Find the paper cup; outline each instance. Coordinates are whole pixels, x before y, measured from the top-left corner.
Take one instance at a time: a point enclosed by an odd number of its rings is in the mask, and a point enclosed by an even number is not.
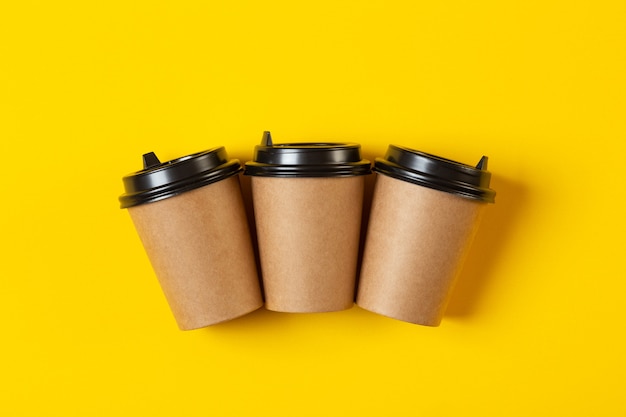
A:
[[[179,327],[183,330],[196,329],[232,319],[260,308],[262,304],[259,282],[238,177],[241,168],[237,160],[228,160],[225,148],[221,147],[162,163],[152,153],[144,155],[145,169],[124,177],[126,193],[120,197],[121,207],[128,210]]]
[[[479,224],[482,212],[487,203],[494,203],[495,192],[489,188],[490,174],[487,170],[487,158],[483,157],[477,167],[470,166],[410,149],[391,145],[384,159],[376,158],[375,169],[377,175],[365,245],[356,304],[367,310],[389,317],[417,324],[439,326],[457,277]]]
[[[324,312],[348,309],[353,306],[363,198],[364,176],[371,173],[369,161],[361,159],[360,145],[341,143],[306,143],[272,144],[270,134],[266,132],[262,145],[255,148],[254,160],[246,163],[245,174],[250,175],[262,273],[267,309],[284,312]]]

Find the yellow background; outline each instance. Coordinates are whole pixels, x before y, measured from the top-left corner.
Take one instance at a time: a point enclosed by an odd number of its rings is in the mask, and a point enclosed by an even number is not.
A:
[[[626,175],[624,169],[626,145],[626,3],[622,1],[318,1],[313,2],[5,1],[0,5],[0,158],[1,191],[0,340],[0,416],[162,415],[167,416],[333,416],[338,415],[625,416]],[[178,331],[127,213],[118,207],[122,176],[140,168],[142,152],[155,151],[164,160],[224,144],[232,157],[246,161],[266,128],[277,140],[350,140],[360,142],[367,157],[382,155],[391,142],[472,164],[488,154],[497,203],[489,207],[441,327],[427,328],[392,320],[359,309],[316,315],[292,315],[260,311],[235,321],[193,332]]]

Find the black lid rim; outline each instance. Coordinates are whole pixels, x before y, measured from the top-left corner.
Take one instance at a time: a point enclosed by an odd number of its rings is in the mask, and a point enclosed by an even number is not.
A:
[[[262,144],[255,147],[253,160],[245,163],[244,175],[253,176],[278,177],[337,177],[354,176],[371,174],[371,162],[361,158],[361,144],[350,142],[332,142],[322,141],[300,142],[292,142],[277,144],[272,143],[269,132],[265,132]]]
[[[196,176],[191,177],[155,188],[131,193],[127,193],[119,197],[120,205],[122,209],[163,200],[222,180],[238,174],[242,169],[239,160],[233,159],[215,169]]]
[[[279,165],[267,164],[251,161],[245,163],[244,175],[249,176],[282,177],[340,177],[368,175],[372,173],[370,160],[362,160],[358,162],[341,164],[328,165]]]
[[[444,192],[486,203],[495,203],[495,191],[488,188],[482,188],[463,182],[442,178],[411,170],[395,163],[381,158],[376,158],[375,165],[373,169],[377,173],[386,175],[396,179]],[[462,168],[468,168],[476,172],[476,169],[464,164],[438,157],[434,157],[447,162],[451,162]],[[415,152],[407,148],[399,148]],[[421,154],[431,156],[420,152]]]
[[[315,165],[329,163],[328,161],[323,161],[323,155],[335,155],[340,154],[344,159],[330,163],[353,163],[358,162],[361,158],[360,153],[361,145],[356,143],[346,142],[292,142],[288,143],[265,145],[255,145],[253,162],[272,164],[274,163],[266,161],[268,158],[285,157],[297,155],[301,155],[303,160],[298,162],[299,165]]]
[[[361,147],[360,144],[352,142],[298,142],[280,143],[269,145],[256,145],[258,149],[283,151],[292,150],[298,150],[305,151],[309,150],[313,151],[322,149],[322,150],[326,149],[330,150],[337,149],[357,149]]]

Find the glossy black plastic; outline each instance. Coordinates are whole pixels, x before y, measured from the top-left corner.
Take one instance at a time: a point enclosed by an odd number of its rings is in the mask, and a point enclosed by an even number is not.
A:
[[[255,147],[253,159],[245,164],[244,175],[279,177],[329,177],[367,175],[371,173],[371,166],[370,161],[361,158],[360,145],[352,143],[295,143],[273,144],[270,132],[264,132],[262,143]]]
[[[143,154],[144,169],[123,177],[125,193],[119,197],[121,208],[126,208],[142,204],[154,202],[180,194],[221,180],[237,174],[241,169],[240,161],[235,159],[229,160],[224,147],[215,148],[165,162],[161,162],[154,153]]]
[[[487,168],[488,158],[484,155],[475,167],[404,147],[394,145],[390,145],[384,158],[376,158],[374,170],[379,173],[384,174],[405,181],[454,194],[463,197],[477,200],[488,203],[495,203],[495,191],[489,188],[491,175]]]

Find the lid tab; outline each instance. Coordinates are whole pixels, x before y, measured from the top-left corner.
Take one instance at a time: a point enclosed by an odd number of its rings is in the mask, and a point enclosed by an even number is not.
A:
[[[161,164],[161,162],[158,158],[154,152],[150,152],[143,155],[143,163],[144,169],[148,169],[154,167],[155,167]]]
[[[482,156],[482,157],[476,166],[476,169],[483,170],[487,170],[488,161],[488,157],[486,156]]]
[[[273,144],[271,134],[269,131],[264,131],[263,133],[261,145],[264,146],[272,146]]]

